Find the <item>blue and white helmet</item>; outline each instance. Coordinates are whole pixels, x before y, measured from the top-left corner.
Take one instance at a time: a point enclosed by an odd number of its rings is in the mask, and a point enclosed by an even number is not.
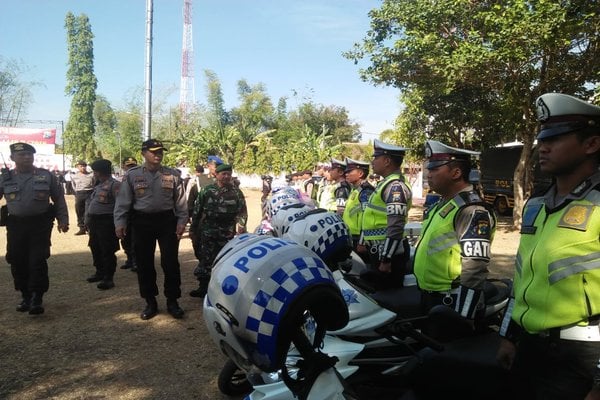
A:
[[[282,234],[282,238],[291,240],[309,248],[323,260],[329,267],[333,269],[337,268],[337,263],[348,259],[352,250],[352,238],[349,229],[339,214],[318,208],[301,216],[293,221],[286,233]]]
[[[328,330],[341,329],[348,321],[347,307],[330,271],[321,259],[305,247],[284,239],[252,234],[244,234],[229,242],[219,254],[213,268],[207,295],[204,301],[203,315],[211,337],[224,353],[242,368],[247,369],[253,365],[264,371],[272,372],[281,368],[284,364],[294,331],[303,324],[305,311],[309,312],[319,327]]]
[[[271,218],[271,227],[272,225],[274,236],[281,237],[286,233],[293,222],[298,218],[304,215],[316,207],[303,203],[296,203],[284,206]]]
[[[282,207],[292,204],[297,204],[302,202],[301,197],[298,191],[291,187],[287,186],[276,191],[267,199],[267,203],[266,218],[270,220]]]

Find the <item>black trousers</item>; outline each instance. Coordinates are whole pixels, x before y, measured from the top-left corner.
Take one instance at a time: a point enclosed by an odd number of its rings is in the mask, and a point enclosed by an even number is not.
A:
[[[559,339],[557,331],[555,336],[544,337],[525,333],[521,335],[518,345],[518,350],[513,369],[520,399],[547,400],[559,400],[584,399],[586,395],[591,389],[600,351],[600,342],[579,341]]]
[[[179,240],[176,234],[177,221],[173,211],[157,213],[135,213],[132,220],[133,229],[135,233],[133,238],[138,270],[138,283],[141,297],[146,298],[158,295],[159,291],[156,281],[157,276],[154,261],[154,256],[157,242],[160,250],[160,261],[164,276],[164,296],[170,299],[178,299],[181,295],[181,287],[180,265],[178,259],[178,252]]]
[[[43,293],[47,292],[49,287],[48,268],[47,260],[50,255],[51,235],[53,224],[53,216],[44,214],[39,216],[24,217],[9,216],[7,222],[7,247],[6,260],[10,265],[15,289],[21,291]]]
[[[83,229],[85,226],[84,218],[85,212],[85,207],[87,198],[91,195],[92,191],[79,191],[75,193],[75,209],[77,217],[77,224],[80,229]]]
[[[116,268],[116,262],[117,258],[115,253],[119,248],[119,241],[115,234],[115,228],[112,214],[106,214],[104,215],[90,215],[90,219],[88,223],[89,235],[89,246],[91,250],[94,265],[96,269],[96,275],[109,280],[113,278]]]
[[[126,234],[124,238],[120,242],[121,246],[125,253],[127,258],[126,263],[130,268],[137,265],[134,248],[133,247],[133,227],[130,220],[128,222]]]

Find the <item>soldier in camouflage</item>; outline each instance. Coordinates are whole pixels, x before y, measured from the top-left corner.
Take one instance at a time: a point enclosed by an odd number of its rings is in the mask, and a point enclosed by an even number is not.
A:
[[[199,282],[199,287],[189,293],[191,297],[205,297],[211,273],[212,265],[218,253],[225,245],[231,239],[237,234],[245,233],[248,215],[245,198],[241,190],[232,183],[232,167],[227,164],[221,164],[216,169],[216,183],[203,188],[196,201],[189,233],[192,241],[198,238],[202,244],[200,251],[200,259],[194,273]]]

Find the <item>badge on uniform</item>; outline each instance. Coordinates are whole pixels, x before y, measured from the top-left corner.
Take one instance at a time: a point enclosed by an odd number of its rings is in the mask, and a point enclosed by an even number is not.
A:
[[[566,209],[558,224],[558,227],[573,229],[581,231],[586,231],[590,215],[592,214],[593,205],[589,205],[571,204]]]

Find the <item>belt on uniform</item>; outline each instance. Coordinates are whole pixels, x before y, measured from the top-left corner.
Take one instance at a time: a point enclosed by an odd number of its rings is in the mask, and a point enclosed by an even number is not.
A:
[[[454,288],[444,291],[434,291],[422,290],[422,292],[426,295],[428,295],[435,298],[443,298],[442,303],[446,305],[451,305],[454,303],[454,299],[455,299],[459,292],[459,288]],[[451,296],[455,296],[454,298]]]
[[[597,324],[591,324],[586,326],[582,326],[574,325],[576,326],[554,328],[538,333],[539,336],[545,338],[545,337],[556,338],[566,340],[600,342],[600,326]]]
[[[161,217],[170,217],[174,216],[174,213],[172,209],[170,210],[161,211],[155,212],[144,212],[135,210],[134,213],[136,216],[149,217],[156,217],[154,218]]]
[[[435,295],[441,295],[441,296],[457,294],[459,293],[459,289],[457,286],[456,288],[452,288],[448,290],[441,291],[437,291],[421,290],[424,292],[428,294]]]

